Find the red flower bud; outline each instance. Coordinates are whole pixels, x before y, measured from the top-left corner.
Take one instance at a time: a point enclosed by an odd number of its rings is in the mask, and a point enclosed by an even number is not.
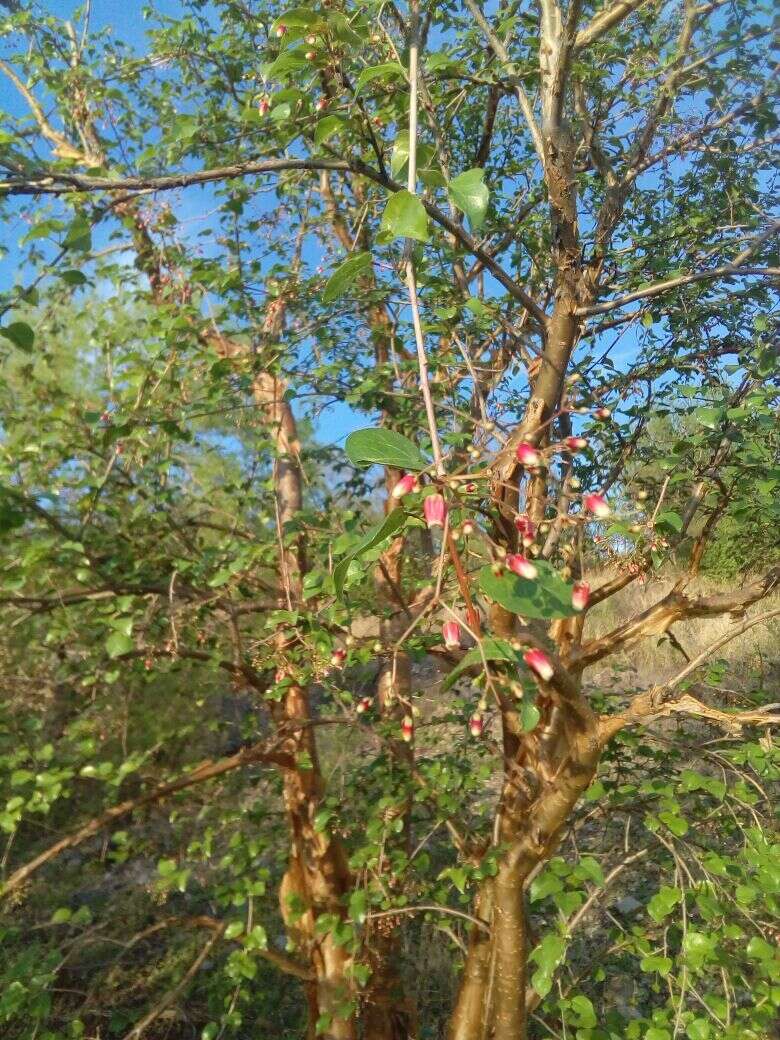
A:
[[[582,437],[571,436],[566,438],[564,443],[570,451],[576,451],[585,449],[588,445],[588,441]]]
[[[306,60],[311,61],[315,60],[316,56],[316,52],[312,50],[308,50],[310,51],[305,52],[305,56]]]
[[[333,651],[330,658],[330,662],[333,667],[342,667],[346,660],[347,654],[346,650],[338,648]]]
[[[412,474],[405,474],[399,480],[393,488],[391,495],[392,499],[399,499],[417,490],[418,488],[418,482],[416,476]]]
[[[610,515],[611,510],[605,498],[599,494],[590,494],[583,497],[583,504],[587,510],[597,517],[604,518]]]
[[[316,110],[320,112],[326,109],[328,105],[328,100],[325,98],[319,98],[315,105]]]
[[[461,632],[459,623],[455,621],[448,621],[443,624],[442,629],[442,633],[445,645],[449,649],[456,649],[460,647]]]
[[[573,586],[572,595],[572,604],[575,610],[580,611],[584,610],[588,603],[590,596],[590,586],[585,582],[578,582]]]
[[[437,526],[443,528],[447,512],[447,507],[444,498],[439,494],[433,494],[425,498],[423,504],[424,516],[429,530]]]
[[[462,525],[461,529],[463,536],[468,536],[473,534],[476,528],[474,523],[470,520],[465,520]]]
[[[523,441],[517,447],[516,452],[516,456],[521,465],[528,467],[535,467],[540,465],[541,461],[541,455],[533,446]]]
[[[363,714],[372,707],[373,701],[369,695],[360,699],[357,704],[356,709],[357,714]]]
[[[481,736],[483,731],[483,721],[481,715],[476,712],[469,717],[469,729],[472,736],[477,737]]]
[[[536,526],[527,515],[523,514],[515,517],[514,524],[525,545],[528,538],[528,544],[534,540],[536,532]]]
[[[548,658],[541,650],[535,648],[528,651],[523,655],[523,659],[530,669],[536,673],[543,681],[548,681],[553,676],[554,672],[552,665]]]
[[[610,409],[603,407],[599,407],[593,413],[596,418],[602,421],[609,419],[611,415]]]
[[[414,733],[414,723],[413,718],[409,715],[405,715],[401,723],[401,735],[403,740],[408,743],[412,741]]]
[[[519,554],[507,555],[506,563],[510,570],[517,575],[528,580],[533,580],[538,576],[537,568],[523,556]]]
[[[275,30],[275,34],[277,38],[281,38],[286,34],[288,30],[286,24],[280,23]]]

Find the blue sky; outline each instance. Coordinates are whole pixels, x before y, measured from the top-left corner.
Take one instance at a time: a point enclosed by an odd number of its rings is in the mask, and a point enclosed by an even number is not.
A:
[[[175,17],[182,14],[184,7],[178,0],[154,0],[153,6],[138,0],[93,0],[89,24],[93,31],[110,29],[112,36],[130,46],[139,54],[144,53],[146,33],[155,23],[155,18],[145,19],[142,12],[149,6],[163,16]],[[22,218],[6,222],[4,234],[0,238],[0,246],[8,251],[5,257],[0,256],[0,278],[6,285],[18,283],[27,284],[36,273],[22,265],[16,243],[28,228]],[[317,438],[323,443],[341,443],[351,430],[367,425],[367,419],[348,405],[335,402],[324,410],[316,427]],[[190,220],[200,230],[203,218],[215,205],[213,190],[208,186],[177,192],[168,198],[174,205],[178,218],[186,224]],[[6,78],[0,75],[0,108],[16,116],[26,116],[27,110],[24,101]],[[67,0],[46,0],[40,8],[59,18],[73,18],[84,8]],[[13,207],[16,211],[37,206],[39,202],[26,199]],[[99,230],[95,236],[95,244],[99,249],[105,243]],[[310,257],[316,266],[320,256]],[[128,252],[128,263],[132,263],[132,256]]]
[[[92,0],[91,25],[94,30],[109,28],[115,38],[120,39],[140,53],[145,50],[145,34],[155,19],[145,20],[143,14],[146,4],[135,0]],[[329,405],[316,428],[319,439],[326,443],[338,442],[352,429],[368,424],[368,417],[356,413],[348,404]],[[196,188],[175,193],[169,201],[173,202],[177,215],[187,228],[189,221],[198,223],[214,204],[213,188]],[[0,261],[0,276],[6,282],[18,279],[27,282],[33,273],[20,267],[14,242],[26,228],[22,220],[9,223],[4,240],[10,251],[5,261]],[[627,327],[618,346],[611,355],[616,364],[624,363],[637,352],[639,335],[635,328]],[[0,77],[0,106],[14,114],[24,113],[24,104],[16,92],[4,77]],[[73,17],[80,8],[66,0],[48,0],[40,7],[61,18]],[[175,17],[185,10],[179,0],[156,0],[154,7],[161,14]],[[306,258],[317,265],[321,256],[312,254]],[[329,262],[335,264],[339,251],[334,250]],[[26,200],[22,205],[33,207],[39,203]],[[102,245],[99,231],[95,241]],[[599,346],[605,347],[609,341],[605,339]],[[431,351],[435,353],[435,344],[431,344]]]

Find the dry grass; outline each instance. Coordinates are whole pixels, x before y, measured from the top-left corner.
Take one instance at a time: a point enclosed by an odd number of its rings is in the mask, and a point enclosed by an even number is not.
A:
[[[728,661],[730,681],[735,678],[745,685],[768,687],[778,679],[778,650],[780,646],[780,616],[747,631],[715,652],[713,658]],[[651,636],[636,646],[616,654],[587,673],[589,680],[603,679],[615,669],[633,671],[640,682],[648,684],[668,679],[686,664],[683,654],[667,639]],[[597,606],[589,613],[585,635],[586,639],[602,636],[654,604],[668,592],[674,583],[674,577],[670,576],[642,585],[635,583]],[[683,621],[672,627],[674,635],[689,656],[693,658],[739,623],[727,616]],[[720,583],[700,578],[687,589],[689,594],[714,594],[731,591]],[[775,592],[749,609],[748,616],[780,608],[780,593]],[[590,582],[595,587],[612,575],[603,574]]]

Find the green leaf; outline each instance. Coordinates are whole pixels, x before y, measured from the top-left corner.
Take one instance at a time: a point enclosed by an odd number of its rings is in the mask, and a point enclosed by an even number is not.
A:
[[[58,272],[58,276],[68,285],[79,286],[87,284],[88,280],[82,272],[74,269],[70,269]]]
[[[483,658],[488,661],[505,661],[518,666],[521,660],[519,654],[512,648],[508,642],[499,639],[485,638],[481,642],[482,654],[479,647],[475,647],[468,652],[457,666],[445,679],[442,686],[443,691],[450,688],[464,672],[475,665],[482,665]]]
[[[405,73],[403,68],[398,62],[391,62],[365,68],[359,75],[355,83],[354,91],[355,95],[359,94],[363,87],[372,82],[378,80],[386,81],[393,78],[403,77]]]
[[[585,995],[576,995],[571,1002],[571,1008],[580,1018],[578,1025],[579,1028],[592,1028],[598,1026],[597,1017],[591,1001]]]
[[[364,251],[351,256],[344,260],[328,279],[322,295],[323,303],[331,303],[348,291],[360,274],[369,269],[371,265],[371,252]]]
[[[409,238],[424,242],[428,240],[428,216],[418,197],[407,190],[402,190],[391,195],[388,201],[381,219],[378,239],[385,244],[395,238]]]
[[[643,958],[640,962],[640,967],[642,971],[648,973],[655,972],[665,977],[669,974],[673,966],[673,962],[670,958],[659,955],[650,955]]]
[[[602,868],[597,860],[590,856],[586,856],[581,858],[577,866],[577,870],[578,874],[589,879],[597,886],[604,886],[605,880]]]
[[[564,955],[566,944],[560,936],[554,933],[548,933],[530,955],[529,959],[538,965],[538,969],[533,975],[531,979],[532,986],[540,996],[546,996],[552,987],[552,978],[554,972]]]
[[[662,886],[660,890],[650,899],[647,906],[648,912],[652,919],[658,924],[682,901],[683,895],[680,889],[667,886]]]
[[[695,410],[693,414],[693,419],[700,424],[713,431],[719,429],[723,420],[724,414],[722,409],[711,407],[700,407]]]
[[[695,931],[688,931],[685,936],[682,947],[683,954],[690,965],[694,968],[700,968],[715,952],[716,940],[711,936]]]
[[[77,216],[70,225],[63,243],[65,248],[79,251],[86,252],[91,249],[91,226],[89,221],[83,216]]]
[[[538,723],[540,718],[540,712],[535,703],[529,699],[524,698],[520,710],[520,717],[522,730],[527,733],[533,731]]]
[[[488,597],[508,610],[525,618],[546,619],[569,617],[576,613],[572,605],[572,589],[547,561],[533,561],[539,575],[533,582],[522,578],[505,569],[500,576],[495,575],[489,565],[479,572],[479,586]]]
[[[51,918],[51,924],[58,924],[67,923],[72,918],[72,911],[66,907],[61,907],[55,911]]]
[[[248,950],[266,950],[268,945],[267,933],[265,929],[261,924],[256,924],[244,939],[244,947]]]
[[[394,534],[403,527],[406,521],[406,515],[403,509],[398,507],[385,517],[381,524],[369,531],[361,541],[349,552],[347,556],[336,565],[333,572],[333,579],[336,596],[341,598],[345,581],[350,564],[358,557],[370,549],[376,546]]]
[[[16,347],[26,353],[31,353],[34,343],[35,337],[33,330],[29,325],[23,322],[14,322],[6,326],[0,328],[0,334],[11,342]]]
[[[367,908],[368,902],[366,889],[356,889],[352,894],[349,900],[349,914],[352,921],[360,926],[366,919]]]
[[[310,67],[311,63],[306,59],[303,50],[285,50],[274,61],[264,68],[264,74],[267,79],[274,79],[283,80],[291,73]]]
[[[689,1040],[709,1040],[712,1036],[712,1028],[711,1024],[707,1019],[701,1018],[697,1018],[688,1024],[686,1028],[686,1034]]]
[[[301,29],[306,29],[323,22],[322,15],[312,9],[306,8],[293,8],[279,15],[272,23],[271,29],[274,33],[279,26],[283,25],[288,29],[298,28]]]
[[[121,616],[111,619],[109,622],[110,627],[116,631],[121,633],[127,637],[131,637],[133,626],[133,617]]]
[[[689,826],[688,822],[684,818],[673,812],[659,812],[658,817],[676,837],[682,837],[688,832]]]
[[[391,156],[391,175],[397,179],[407,166],[409,155],[409,135],[408,130],[400,130],[396,137]],[[430,146],[418,141],[417,146],[416,160],[418,176],[424,181],[432,175],[439,178],[440,186],[444,186],[446,182],[436,170],[427,169],[434,158],[435,154],[434,149]]]
[[[683,527],[683,522],[678,513],[670,510],[667,510],[660,513],[657,518],[657,521],[664,524],[677,532],[681,532]]]
[[[118,657],[132,650],[134,645],[133,640],[122,632],[114,631],[107,639],[105,643],[106,652],[110,658]]]
[[[429,464],[415,444],[405,436],[392,430],[381,428],[365,428],[349,434],[345,442],[345,451],[352,464],[359,466],[374,464],[387,465],[410,471],[421,471]]]
[[[451,200],[456,207],[466,214],[473,229],[478,229],[484,221],[489,201],[489,190],[484,183],[484,169],[474,168],[463,173],[452,180],[449,185],[449,195]]]
[[[320,144],[327,140],[345,127],[344,121],[338,116],[334,114],[330,114],[319,120],[314,131],[314,140],[316,144]]]
[[[230,940],[235,939],[244,932],[245,925],[242,920],[233,920],[227,927],[224,934],[226,940]]]

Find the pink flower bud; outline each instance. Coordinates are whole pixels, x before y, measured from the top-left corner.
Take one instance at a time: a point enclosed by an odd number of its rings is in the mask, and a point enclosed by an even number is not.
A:
[[[554,671],[549,658],[540,650],[535,648],[524,653],[523,659],[530,669],[534,672],[544,681],[548,681],[552,678]]]
[[[472,736],[477,737],[481,736],[483,731],[483,723],[482,716],[476,712],[469,717],[469,729]]]
[[[537,568],[521,554],[508,555],[506,561],[507,565],[512,572],[519,576],[528,580],[533,580],[538,576]]]
[[[418,484],[416,476],[412,474],[405,474],[399,480],[393,488],[391,495],[392,499],[399,499],[417,490]]]
[[[588,603],[590,596],[590,586],[585,582],[578,582],[573,586],[572,595],[572,604],[575,610],[580,611],[584,610]]]
[[[405,715],[401,723],[401,735],[403,740],[408,743],[412,741],[414,733],[414,723],[413,718],[409,715]]]
[[[456,649],[460,647],[461,632],[459,623],[455,621],[448,621],[443,624],[442,629],[442,633],[445,645],[449,649]]]
[[[258,103],[258,110],[261,115],[266,115],[270,109],[270,104],[267,98],[261,98]]]
[[[534,540],[536,532],[535,524],[530,519],[527,515],[523,514],[516,517],[514,521],[515,526],[522,539],[524,544],[529,544]],[[528,543],[525,542],[528,538]]]
[[[326,109],[328,105],[328,100],[325,98],[319,98],[315,105],[316,111],[320,112]]]
[[[470,494],[477,492],[477,484],[473,482],[470,482],[465,485],[465,491]]]
[[[286,24],[280,23],[275,30],[275,34],[277,38],[281,38],[288,32]]]
[[[528,467],[535,467],[540,465],[541,461],[541,456],[537,449],[526,442],[521,442],[516,449],[516,456],[521,465]]]
[[[437,526],[443,528],[447,512],[447,507],[444,498],[439,494],[433,494],[425,498],[423,504],[424,516],[429,530]]]
[[[333,651],[330,658],[330,662],[333,667],[342,667],[346,659],[347,655],[346,650],[338,648]]]
[[[610,409],[603,407],[599,407],[593,413],[596,418],[602,421],[609,419],[611,415]]]
[[[306,60],[311,61],[315,60],[316,56],[316,52],[312,50],[308,50],[310,51],[305,52],[305,56]]]
[[[317,41],[317,37],[314,35],[308,35],[304,41],[309,45],[315,45]]]
[[[473,534],[476,529],[473,521],[469,520],[465,520],[462,525],[461,529],[463,536],[469,536]]]
[[[367,696],[360,699],[357,704],[356,709],[357,714],[362,714],[371,708],[373,702],[371,697]]]
[[[582,437],[570,436],[565,439],[565,446],[571,451],[576,451],[585,449],[588,445],[588,441]]]
[[[589,494],[583,497],[583,503],[586,509],[598,518],[604,518],[610,515],[611,510],[605,498],[599,494]]]

